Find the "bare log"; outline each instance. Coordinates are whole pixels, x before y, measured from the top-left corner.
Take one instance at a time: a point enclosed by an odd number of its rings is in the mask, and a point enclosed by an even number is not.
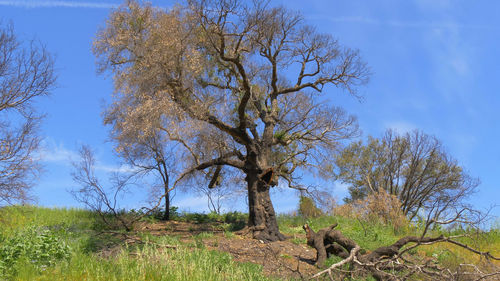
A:
[[[445,242],[456,245],[481,256],[488,260],[499,260],[499,257],[495,257],[489,252],[483,252],[473,248],[463,243],[453,240],[453,237],[446,237],[442,235],[436,237],[414,236],[407,236],[402,238],[390,245],[380,247],[370,252],[363,251],[359,245],[354,241],[346,237],[338,230],[333,229],[338,225],[334,224],[329,227],[321,229],[315,232],[306,223],[303,227],[306,233],[307,244],[317,250],[317,254],[316,265],[323,266],[325,261],[329,256],[334,255],[344,259],[319,272],[312,276],[311,279],[318,278],[326,273],[333,280],[332,274],[335,270],[339,271],[341,266],[346,265],[350,266],[349,272],[357,271],[371,275],[377,280],[406,280],[410,277],[418,273],[426,276],[432,279],[443,280],[461,280],[460,277],[466,275],[474,280],[488,280],[487,278],[500,275],[500,268],[489,272],[484,272],[475,266],[473,272],[459,270],[453,271],[447,268],[440,267],[435,260],[431,259],[420,261],[408,256],[402,256],[410,250],[419,246]],[[410,244],[414,244],[409,247],[404,247]],[[463,265],[463,267],[471,265]]]

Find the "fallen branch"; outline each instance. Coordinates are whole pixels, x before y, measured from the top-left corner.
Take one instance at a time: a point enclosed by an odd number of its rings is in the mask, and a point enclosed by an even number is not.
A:
[[[332,265],[328,268],[315,274],[310,278],[313,279],[319,277],[324,274],[327,273],[331,276],[333,270],[351,262],[352,262],[361,248],[359,246],[355,246],[351,251],[348,257],[345,259],[339,262]]]
[[[303,227],[306,233],[307,244],[316,249],[317,253],[316,265],[322,267],[327,257],[334,255],[344,259],[313,275],[310,279],[314,279],[326,274],[334,281],[333,272],[346,271],[339,268],[345,265],[350,265],[349,272],[359,271],[363,274],[368,274],[373,276],[377,280],[406,280],[412,276],[418,274],[422,274],[427,276],[434,280],[459,280],[460,276],[468,275],[476,280],[484,280],[488,278],[500,275],[500,268],[495,268],[494,272],[483,272],[477,266],[473,266],[475,272],[466,272],[458,270],[454,273],[449,269],[440,267],[435,260],[431,259],[418,260],[414,257],[410,256],[403,256],[410,250],[422,245],[428,245],[438,243],[451,243],[483,257],[487,260],[500,260],[489,252],[480,251],[471,247],[463,243],[452,239],[455,237],[446,237],[442,235],[435,237],[413,236],[407,236],[400,239],[394,243],[388,246],[382,246],[366,254],[356,242],[346,237],[339,231],[334,229],[337,224],[321,229],[315,233],[306,223]],[[415,243],[410,247],[404,246]]]

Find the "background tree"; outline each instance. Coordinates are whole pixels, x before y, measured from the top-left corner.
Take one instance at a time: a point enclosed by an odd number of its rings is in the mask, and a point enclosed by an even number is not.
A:
[[[138,106],[137,110],[147,110],[160,112],[144,121],[159,124],[169,132],[173,132],[184,149],[189,152],[190,158],[185,160],[183,172],[176,184],[190,177],[207,174],[206,170],[215,167],[232,174],[239,174],[246,180],[249,208],[248,232],[255,238],[267,241],[281,240],[285,237],[279,232],[274,209],[269,194],[270,188],[281,180],[293,188],[303,189],[299,181],[300,172],[311,171],[321,175],[329,175],[332,167],[328,164],[340,141],[356,134],[356,120],[339,108],[331,106],[320,94],[331,86],[341,88],[354,95],[356,86],[367,82],[367,67],[360,60],[358,52],[343,46],[330,36],[318,33],[314,28],[305,24],[299,14],[280,7],[269,7],[266,1],[253,1],[248,5],[243,1],[232,0],[210,1],[199,0],[167,11],[129,1],[112,13],[105,27],[98,34],[94,47],[102,71],[112,70],[116,87],[115,103],[127,100]]]
[[[107,226],[113,228],[117,227],[116,222],[128,231],[133,230],[133,223],[139,219],[139,217],[130,215],[120,210],[119,203],[119,199],[127,190],[129,184],[128,180],[119,175],[115,174],[111,179],[110,187],[103,186],[95,172],[95,161],[94,153],[90,147],[83,145],[79,151],[80,160],[73,163],[74,170],[71,174],[74,181],[80,185],[80,188],[71,192],[75,200],[84,204],[91,210],[96,213]]]
[[[168,132],[153,124],[146,124],[143,120],[153,119],[151,114],[155,114],[144,110],[139,110],[132,104],[116,103],[108,108],[104,115],[104,123],[112,126],[111,137],[115,144],[117,154],[132,170],[123,177],[131,177],[131,174],[136,177],[147,178],[153,181],[153,186],[159,186],[162,191],[160,197],[164,199],[164,212],[162,217],[165,221],[170,219],[171,186],[172,184],[171,179],[175,177],[178,166],[176,162],[180,156],[177,152],[175,144],[170,140]],[[155,209],[159,206],[159,202],[153,205]],[[150,191],[156,193],[154,189]],[[153,202],[158,201],[153,199]]]
[[[170,114],[170,124],[168,128],[164,127],[168,123],[164,113],[169,110],[166,105],[162,111],[158,111],[157,107],[161,100],[150,96],[150,101],[155,104],[138,104],[136,99],[122,99],[110,105],[104,114],[104,123],[112,126],[111,137],[114,142],[117,154],[132,171],[123,175],[128,179],[133,173],[136,178],[146,179],[147,185],[151,185],[152,204],[155,209],[159,206],[158,198],[164,198],[164,209],[163,220],[170,220],[171,191],[174,187],[174,183],[180,175],[179,172],[183,170],[183,162],[192,163],[194,155],[188,148],[187,143],[180,137],[181,133],[186,139],[190,135],[182,128],[172,124],[183,123],[179,118],[175,118],[175,114]],[[238,190],[233,187],[237,182],[237,178],[227,174],[219,168],[207,169],[204,177],[194,178],[186,185],[193,188],[201,194],[207,197],[209,210],[220,213],[222,206],[222,201]],[[205,180],[209,181],[208,187],[205,182]]]
[[[301,195],[299,199],[298,214],[305,218],[312,218],[321,216],[323,213],[316,205],[313,199],[309,197]]]
[[[37,97],[48,95],[55,82],[55,78],[53,70],[53,59],[41,45],[31,41],[26,46],[17,40],[11,25],[5,26],[0,26],[0,202],[8,203],[21,202],[31,199],[28,193],[34,179],[39,175],[40,168],[34,154],[40,143],[40,139],[37,134],[38,126],[42,116],[37,114],[33,106],[33,102]]]
[[[345,200],[349,202],[366,197],[369,194],[384,190],[388,193],[397,196],[401,203],[401,208],[404,214],[412,219],[422,210],[432,210],[437,203],[441,206],[446,205],[451,208],[461,206],[460,202],[473,192],[480,182],[476,179],[471,178],[457,162],[445,152],[441,144],[436,138],[417,131],[400,135],[389,130],[379,139],[369,137],[366,145],[361,141],[355,142],[345,148],[336,160],[338,179],[349,185],[349,197]]]
[[[127,146],[121,146],[119,149],[119,154],[126,164],[132,168],[134,174],[143,178],[151,176],[154,185],[161,187],[161,193],[164,200],[164,210],[162,218],[164,220],[170,220],[171,186],[170,180],[174,170],[175,163],[173,162],[175,153],[169,153],[165,144],[164,136],[160,131],[150,136],[134,138],[128,141],[134,141],[133,145]]]
[[[240,175],[229,174],[221,169],[218,173],[218,167],[214,167],[211,169],[207,169],[205,177],[201,177],[193,178],[193,182],[187,188],[194,187],[195,192],[207,198],[207,206],[210,212],[222,214],[224,205],[228,206],[232,200],[236,200],[240,197],[245,195],[244,185]]]

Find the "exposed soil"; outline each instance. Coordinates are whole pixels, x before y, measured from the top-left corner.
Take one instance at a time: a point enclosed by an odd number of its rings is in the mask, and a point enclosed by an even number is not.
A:
[[[316,257],[316,250],[305,245],[297,245],[290,240],[265,243],[261,241],[240,236],[235,234],[230,237],[226,237],[221,223],[199,223],[172,221],[149,224],[144,223],[137,228],[141,232],[157,236],[168,235],[172,235],[180,237],[180,241],[187,243],[194,241],[194,236],[201,233],[213,233],[213,237],[205,238],[201,240],[208,249],[222,251],[231,254],[236,261],[241,262],[249,262],[262,265],[264,274],[270,276],[286,278],[295,278],[300,279],[311,275],[318,272],[318,268],[313,265]],[[134,239],[128,238],[127,243],[134,243]],[[305,234],[295,235],[300,238],[305,238]],[[112,249],[106,250],[112,254]]]
[[[270,276],[299,278],[311,275],[319,270],[313,264],[316,255],[315,250],[303,245],[297,245],[288,241],[280,241],[264,243],[254,239],[244,238],[237,236],[232,239],[219,239],[213,249],[230,253],[236,261],[243,262],[250,262],[262,265],[264,274]]]

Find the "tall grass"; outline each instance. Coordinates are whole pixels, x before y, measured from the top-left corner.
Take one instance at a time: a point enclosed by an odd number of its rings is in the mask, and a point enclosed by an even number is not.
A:
[[[31,248],[38,249],[37,241],[60,241],[70,248],[70,258],[50,259],[49,266],[33,263],[26,254],[17,261],[7,273],[0,275],[0,279],[15,280],[193,280],[278,280],[263,276],[260,265],[236,263],[229,254],[206,249],[200,241],[211,238],[211,234],[204,233],[197,235],[191,243],[180,242],[176,237],[168,236],[157,237],[142,235],[144,244],[129,246],[110,234],[98,234],[105,229],[96,215],[89,211],[77,209],[53,209],[29,206],[0,207],[0,247],[32,230],[48,237],[41,239],[35,235]],[[337,229],[360,245],[364,250],[372,250],[378,247],[391,244],[405,235],[419,235],[421,227],[408,224],[403,227],[394,228],[391,224],[378,220],[367,220],[337,216],[324,216],[306,219],[300,216],[280,215],[278,219],[280,230],[284,233],[293,237],[292,243],[305,244],[304,232],[301,226],[307,223],[316,231],[337,222]],[[452,245],[443,243],[419,247],[411,253],[423,257],[434,257],[444,266],[455,267],[462,263],[482,263],[481,258],[462,248]],[[450,230],[436,229],[428,235],[447,234],[473,236],[460,238],[462,242],[497,256],[500,256],[500,231],[497,227],[479,235],[469,230],[454,229]],[[178,219],[199,222],[221,222],[238,227],[245,220],[245,214],[232,213],[224,216],[192,214],[181,215]],[[99,250],[113,248],[111,256],[105,259],[99,255]],[[329,263],[336,262],[339,258],[331,258]],[[177,248],[165,247],[166,244]],[[229,226],[226,232],[231,234]]]
[[[229,254],[201,249],[193,250],[185,246],[179,245],[177,249],[167,249],[151,244],[143,247],[139,250],[131,252],[125,247],[113,259],[100,259],[93,256],[77,253],[69,263],[62,264],[35,276],[33,270],[28,268],[17,276],[17,280],[91,280],[100,281],[173,280],[187,281],[198,280],[276,280],[262,276],[260,267],[253,264],[238,264],[232,260]]]
[[[302,244],[306,244],[306,239],[300,235],[304,233],[302,226],[306,223],[315,231],[329,226],[335,223],[339,223],[335,230],[340,230],[344,235],[358,243],[363,250],[373,250],[379,247],[390,245],[405,236],[416,235],[421,235],[424,226],[415,225],[409,222],[396,228],[390,223],[386,223],[382,220],[365,220],[351,217],[335,216],[323,216],[315,218],[304,218],[300,216],[280,215],[278,219],[280,230],[286,234],[300,238],[294,238],[293,242]],[[460,264],[471,263],[479,265],[485,262],[484,258],[469,251],[461,247],[448,243],[438,243],[430,245],[422,245],[416,250],[412,251],[413,254],[423,257],[432,257],[437,259],[441,265],[453,269],[457,268]],[[454,239],[458,241],[484,252],[489,252],[496,257],[500,256],[500,229],[498,226],[487,231],[473,231],[469,229],[442,229],[438,228],[430,231],[426,236],[438,236],[442,234],[449,236],[463,236]],[[335,257],[328,262],[331,263],[341,260]],[[495,264],[500,266],[500,262],[493,261]]]
[[[174,237],[165,236],[158,238],[136,247],[129,247],[124,244],[116,244],[120,241],[111,241],[111,237],[104,235],[97,235],[103,228],[95,214],[88,211],[76,209],[52,209],[28,206],[15,206],[0,208],[0,243],[18,235],[28,228],[38,228],[48,231],[63,243],[69,246],[71,251],[69,259],[63,259],[54,265],[41,267],[27,259],[22,257],[13,265],[14,269],[0,274],[0,279],[17,280],[99,280],[107,281],[120,280],[194,280],[277,280],[272,278],[265,277],[260,266],[248,263],[244,264],[234,262],[229,254],[207,250],[202,246],[194,247],[190,244],[181,243]],[[115,254],[108,258],[103,258],[98,255],[97,250],[111,246],[119,248]],[[199,235],[198,240],[205,239],[208,235]],[[165,248],[167,244],[176,248]]]
[[[43,226],[57,228],[58,225],[62,228],[78,229],[82,230],[89,229],[98,222],[96,215],[87,210],[72,208],[49,208],[30,206],[9,206],[7,207],[0,208],[0,233],[7,235],[10,233],[28,226]]]
[[[329,216],[325,215],[320,217],[307,219],[297,216],[280,215],[278,218],[278,223],[281,231],[292,236],[296,235],[304,234],[302,227],[306,222],[312,229],[316,231],[322,228],[328,227],[334,223],[338,223],[336,229],[341,231],[347,237],[357,242],[363,249],[374,249],[382,245],[387,245],[397,238],[400,231],[396,233],[392,226],[378,222],[370,222],[337,216]],[[305,238],[299,241],[304,244],[306,243]]]

